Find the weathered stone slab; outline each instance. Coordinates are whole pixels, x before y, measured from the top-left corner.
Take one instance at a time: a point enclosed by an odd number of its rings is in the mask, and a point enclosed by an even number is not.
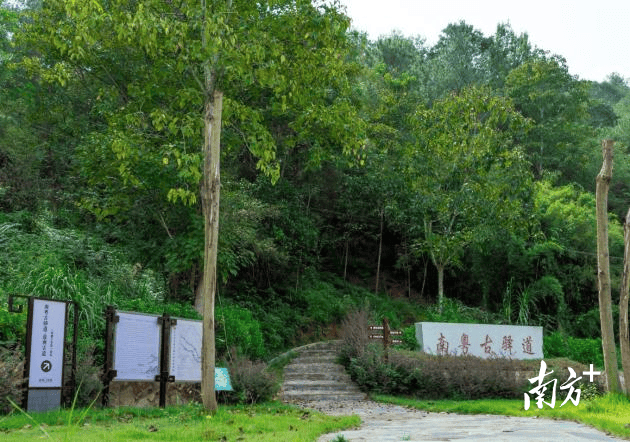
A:
[[[442,355],[470,355],[484,358],[499,357],[506,357],[514,359],[543,359],[543,340],[542,327],[503,325],[421,322],[416,324],[416,335],[421,351],[431,354]]]

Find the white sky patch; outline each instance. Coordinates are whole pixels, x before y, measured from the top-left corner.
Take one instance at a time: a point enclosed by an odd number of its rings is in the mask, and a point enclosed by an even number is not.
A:
[[[602,0],[596,1],[574,0],[531,0],[527,2],[510,0],[446,0],[441,2],[421,0],[339,0],[346,7],[354,29],[367,32],[372,41],[397,29],[407,36],[420,36],[426,39],[427,45],[433,45],[438,39],[442,30],[449,24],[463,20],[488,36],[494,34],[499,23],[509,23],[517,34],[527,32],[532,45],[562,56],[566,59],[571,73],[587,80],[603,81],[609,74],[615,72],[626,78],[630,78],[630,0]]]

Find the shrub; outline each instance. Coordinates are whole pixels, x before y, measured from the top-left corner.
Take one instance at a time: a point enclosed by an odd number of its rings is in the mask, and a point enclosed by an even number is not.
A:
[[[233,391],[220,392],[219,399],[227,403],[253,404],[271,400],[279,390],[279,384],[275,376],[270,372],[266,370],[266,364],[262,362],[256,362],[240,357],[234,357],[228,365]]]
[[[254,319],[250,310],[236,306],[217,307],[215,316],[217,325],[216,338],[216,348],[219,355],[227,353],[228,347],[235,347],[239,354],[242,354],[252,359],[263,359],[266,355],[266,350],[264,345],[260,322]]]
[[[419,349],[419,344],[416,337],[416,331],[415,324],[407,327],[402,330],[403,334],[401,339],[403,342],[400,346],[406,350],[415,351]]]
[[[4,414],[8,413],[13,409],[8,399],[18,404],[21,402],[22,392],[24,363],[24,359],[21,351],[17,349],[10,350],[0,347],[0,414]]]
[[[361,356],[364,352],[368,343],[368,319],[369,315],[366,309],[357,309],[349,312],[342,322],[341,329],[342,346],[340,354],[345,364],[349,363],[352,358]]]
[[[0,345],[9,346],[14,345],[18,342],[25,342],[26,324],[26,308],[23,313],[10,313],[5,306],[4,297],[0,296]]]
[[[348,369],[353,380],[359,384],[363,390],[395,395],[405,395],[425,399],[452,399],[511,398],[521,398],[525,387],[523,378],[518,376],[518,372],[527,372],[528,368],[526,364],[505,358],[483,359],[471,356],[440,356],[392,350],[387,363],[383,361],[381,350],[377,345],[369,345],[364,353],[349,360]]]
[[[544,337],[543,344],[543,350],[546,358],[565,358],[588,365],[593,364],[600,368],[604,366],[601,338],[594,339],[582,338],[576,338],[562,334],[561,332],[554,332]]]

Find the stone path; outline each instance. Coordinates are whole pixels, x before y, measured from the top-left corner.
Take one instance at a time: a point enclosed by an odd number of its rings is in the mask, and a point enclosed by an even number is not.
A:
[[[446,413],[432,413],[389,404],[382,404],[367,400],[351,402],[314,401],[298,405],[333,415],[358,414],[361,418],[363,423],[358,429],[342,431],[321,436],[317,442],[333,442],[339,435],[343,435],[347,441],[355,442],[362,441],[378,442],[409,441],[491,441],[528,442],[532,441],[549,442],[569,441],[573,442],[614,441],[624,440],[606,434],[585,425],[572,422],[537,418],[512,417],[495,415],[462,415]]]
[[[526,442],[535,441],[546,442],[569,441],[582,442],[623,440],[578,423],[545,419],[488,415],[461,415],[445,413],[431,413],[395,405],[378,403],[366,399],[364,394],[350,380],[343,367],[335,363],[338,340],[324,343],[317,343],[294,349],[300,355],[286,367],[281,397],[284,401],[332,415],[358,415],[364,423],[357,429],[322,435],[317,442],[331,442],[341,435],[348,441],[392,442],[397,441],[493,441]]]

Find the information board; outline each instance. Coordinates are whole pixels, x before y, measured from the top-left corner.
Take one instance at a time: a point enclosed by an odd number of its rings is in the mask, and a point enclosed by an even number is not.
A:
[[[426,353],[440,355],[470,355],[484,358],[501,357],[516,359],[543,359],[543,336],[542,327],[524,326],[478,324],[421,322],[416,324],[416,337],[422,351]]]
[[[36,388],[61,388],[63,383],[63,370],[66,314],[67,304],[63,302],[38,299],[33,299],[32,310],[32,324],[28,386]]]
[[[170,342],[170,375],[174,376],[177,382],[201,382],[201,362],[203,325],[202,321],[178,319],[176,323],[171,329]]]
[[[113,359],[113,368],[116,372],[115,380],[124,381],[155,381],[155,376],[160,373],[160,366],[161,326],[158,322],[158,316],[135,313],[117,312],[118,321],[115,325],[115,333]]]

